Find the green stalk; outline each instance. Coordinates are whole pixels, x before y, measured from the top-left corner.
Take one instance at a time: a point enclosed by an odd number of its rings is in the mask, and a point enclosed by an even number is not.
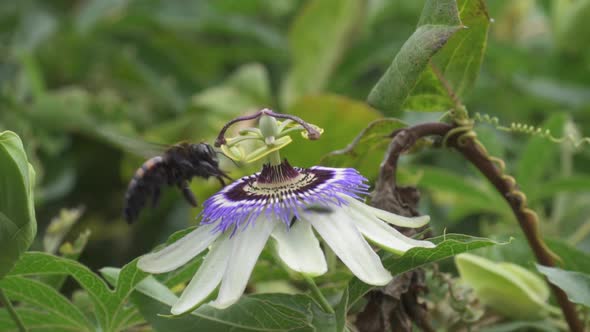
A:
[[[334,314],[334,310],[322,293],[311,277],[304,275],[303,276],[303,277],[306,282],[310,287],[311,293],[312,291],[312,296],[320,305],[324,310],[325,311],[329,313]]]
[[[24,325],[21,319],[9,300],[1,289],[0,290],[0,302],[2,302],[6,308],[11,317],[14,321],[21,332],[27,332],[27,330]]]
[[[268,155],[268,159],[271,165],[273,166],[280,165],[281,163],[281,159],[279,151],[278,150],[273,152]]]

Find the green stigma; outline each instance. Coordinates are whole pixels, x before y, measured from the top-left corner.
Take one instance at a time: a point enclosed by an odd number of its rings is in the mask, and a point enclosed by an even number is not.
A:
[[[222,130],[216,141],[216,146],[221,147],[222,152],[234,161],[239,162],[250,163],[266,157],[271,165],[277,165],[281,163],[281,159],[279,151],[293,141],[289,134],[299,132],[305,139],[318,139],[323,131],[323,129],[311,124],[305,122],[299,118],[290,115],[275,113],[268,109],[263,109],[254,115],[237,118],[229,122]],[[252,119],[260,118],[258,127],[247,128],[242,130],[234,137],[224,138],[225,131],[233,124],[239,121],[253,120]]]

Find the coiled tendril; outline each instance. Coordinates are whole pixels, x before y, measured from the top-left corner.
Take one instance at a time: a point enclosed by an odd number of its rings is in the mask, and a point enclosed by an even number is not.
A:
[[[569,143],[577,149],[578,148],[585,144],[590,144],[590,137],[585,137],[579,138],[574,134],[570,133],[560,137],[553,136],[550,130],[522,123],[513,122],[508,126],[501,125],[498,117],[493,117],[486,114],[475,113],[472,119],[481,123],[486,123],[491,125],[498,130],[514,133],[519,133],[542,137],[554,143]]]

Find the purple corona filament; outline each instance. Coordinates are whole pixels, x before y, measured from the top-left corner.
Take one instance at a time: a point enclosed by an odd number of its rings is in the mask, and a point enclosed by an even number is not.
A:
[[[353,168],[333,168],[318,166],[307,168],[292,167],[285,159],[280,165],[265,164],[261,172],[241,178],[203,202],[202,223],[207,224],[217,223],[215,231],[224,232],[231,228],[234,233],[239,227],[245,227],[256,220],[263,212],[268,219],[279,220],[289,226],[293,218],[298,216],[300,211],[316,206],[328,208],[334,205],[338,206],[348,203],[340,196],[343,194],[358,199],[367,194],[369,186],[364,182],[368,181]]]

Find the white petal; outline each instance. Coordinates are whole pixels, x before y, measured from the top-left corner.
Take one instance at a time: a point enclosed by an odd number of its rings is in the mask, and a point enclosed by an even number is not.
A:
[[[355,224],[361,233],[380,246],[397,253],[401,254],[414,247],[422,247],[431,248],[435,246],[434,244],[428,241],[415,240],[404,235],[389,225],[375,217],[364,215],[351,208],[347,208],[350,215],[353,216]]]
[[[362,236],[353,223],[350,216],[346,215],[342,208],[336,208],[332,213],[319,213],[311,211],[304,212],[301,216],[304,221],[310,222],[315,229],[343,262],[359,279],[368,284],[375,285],[386,285],[392,278],[391,274],[382,265],[379,257]]]
[[[317,276],[323,274],[327,271],[327,266],[326,261],[318,240],[314,234],[310,223],[298,219],[289,229],[283,224],[277,225],[272,233],[273,238],[277,241],[278,256],[293,270],[312,276]]]
[[[254,225],[249,225],[245,230],[238,230],[230,240],[233,244],[231,256],[223,278],[217,299],[209,304],[220,309],[226,308],[236,302],[244,292],[251,274],[256,262],[277,222],[262,217],[257,219]]]
[[[191,311],[204,300],[214,291],[221,281],[225,271],[226,271],[232,248],[232,242],[228,235],[224,235],[211,246],[210,250],[199,269],[183,292],[179,300],[174,305],[171,310],[172,314],[179,315]]]
[[[402,216],[383,210],[373,207],[357,200],[349,196],[341,195],[341,197],[348,201],[351,207],[364,214],[371,215],[376,217],[386,222],[397,226],[409,228],[417,228],[421,227],[425,225],[430,221],[430,217],[427,215],[415,217],[408,217]]]
[[[208,247],[221,233],[212,231],[215,225],[209,224],[200,226],[196,229],[179,240],[157,252],[146,254],[140,258],[137,265],[139,269],[151,273],[162,273],[172,271],[185,264]]]

